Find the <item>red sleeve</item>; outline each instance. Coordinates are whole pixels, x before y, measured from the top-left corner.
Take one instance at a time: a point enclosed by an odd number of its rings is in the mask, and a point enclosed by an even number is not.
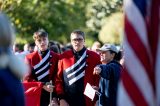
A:
[[[42,89],[42,85],[43,86],[41,82],[23,82],[24,89],[25,93],[24,91],[25,97],[25,105],[28,106],[40,106],[40,98]]]
[[[91,80],[90,78],[90,84],[93,86],[97,86],[98,88],[100,76],[98,75],[93,75],[94,68],[98,65],[101,64],[100,60],[100,56],[96,53],[92,51],[89,51],[90,55],[89,59],[88,60],[88,61],[90,64],[89,68],[90,66],[90,72],[89,70],[90,74],[89,72],[90,76]],[[94,62],[92,58],[94,57]],[[86,83],[87,83],[87,82],[86,81]]]
[[[61,60],[59,60],[58,65],[58,72],[57,73],[55,85],[56,85],[56,92],[58,96],[64,95],[63,80],[64,82],[63,77],[63,61]]]
[[[99,75],[93,75],[93,71],[92,73],[93,77],[93,83],[94,81],[93,86],[95,86],[99,87],[99,83],[100,77]],[[100,56],[98,55],[93,56],[95,57],[95,66],[99,65],[100,63],[101,65]],[[98,96],[96,95],[93,101],[95,104],[98,99]]]
[[[99,84],[100,76],[98,75],[94,75],[95,82],[95,86],[97,86],[98,88]],[[97,57],[96,60],[97,58],[96,63],[95,67],[96,66],[98,65],[101,64],[100,57],[99,55],[95,57]],[[92,74],[93,74],[93,73],[92,72]]]
[[[51,67],[50,72],[49,79],[52,80],[53,84],[55,85],[56,76],[58,71],[58,67],[59,55],[54,53],[53,54],[52,53],[53,57],[51,61],[52,66]]]

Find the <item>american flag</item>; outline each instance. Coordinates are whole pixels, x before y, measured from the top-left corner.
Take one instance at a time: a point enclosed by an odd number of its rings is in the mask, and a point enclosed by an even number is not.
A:
[[[124,34],[124,56],[125,60],[124,69],[122,73],[122,76],[119,84],[118,95],[118,106],[160,106],[160,25],[160,0],[124,0],[125,23]]]

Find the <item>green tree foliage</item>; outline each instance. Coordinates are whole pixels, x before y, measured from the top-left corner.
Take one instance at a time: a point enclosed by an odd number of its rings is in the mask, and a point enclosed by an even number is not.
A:
[[[122,11],[122,0],[91,0],[91,3],[88,4],[87,11],[87,25],[91,30],[99,32],[99,29],[100,31],[102,24],[103,26],[103,20],[107,17],[111,15],[113,13],[117,12]]]
[[[64,42],[67,42],[69,39],[69,35],[71,31],[77,28],[82,29],[85,27],[85,20],[86,22],[85,13],[85,5],[88,1],[87,0],[83,0],[83,2],[75,0],[2,0],[0,4],[1,8],[1,10],[7,13],[16,27],[18,36],[22,39],[26,39],[30,41],[32,37],[33,32],[40,28],[43,28],[49,32],[50,38],[56,40]]]
[[[112,16],[106,18],[104,22],[104,24],[102,28],[99,33],[99,38],[103,43],[107,43],[105,42],[109,43],[120,44],[122,42],[123,26],[124,26],[123,23],[124,23],[123,20],[123,14],[119,12],[117,13],[115,13],[111,15]]]
[[[5,12],[9,16],[15,27],[17,34],[17,38],[18,42],[27,43],[25,42],[32,41],[32,35],[37,29],[42,28],[43,28],[50,33],[49,34],[50,39],[59,41],[65,43],[69,42],[69,36],[71,31],[75,29],[81,29],[87,32],[87,42],[92,43],[91,39],[92,40],[96,40],[93,38],[97,38],[99,32],[103,24],[103,20],[104,18],[109,16],[117,11],[121,11],[122,0],[0,0],[0,7],[1,11]]]
[[[104,30],[103,26],[107,23],[105,23],[107,18],[108,17],[117,12],[121,12],[122,14],[122,0],[90,0],[92,1],[88,4],[86,18],[87,16],[87,23],[86,21],[87,26],[90,30],[92,33],[96,33],[91,37],[95,40],[99,40],[103,42],[107,41],[105,39],[104,41],[105,37],[104,39],[105,36],[103,36],[103,39],[99,39],[100,38],[102,38],[99,36],[99,32],[103,32],[100,30]],[[106,31],[111,31],[113,30],[112,28],[114,27],[110,28],[111,29]],[[114,39],[112,35],[111,34],[112,38],[113,39]]]

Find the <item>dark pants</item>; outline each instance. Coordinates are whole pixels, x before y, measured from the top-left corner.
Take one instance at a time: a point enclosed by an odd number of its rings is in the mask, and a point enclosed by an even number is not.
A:
[[[68,95],[66,99],[67,99],[67,103],[68,102],[70,106],[85,106],[85,101],[83,93],[80,95],[81,94],[77,95]]]
[[[50,101],[50,93],[46,91],[43,89],[41,94],[40,105],[41,106],[48,106]]]
[[[100,106],[116,106],[116,102],[115,99],[111,98],[113,99],[109,98],[106,97],[106,96],[102,94],[99,98],[99,100]]]

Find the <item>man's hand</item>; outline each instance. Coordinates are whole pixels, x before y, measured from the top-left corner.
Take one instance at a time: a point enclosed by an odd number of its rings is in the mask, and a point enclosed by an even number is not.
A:
[[[52,85],[44,85],[43,88],[44,89],[49,92],[53,92],[54,86]]]
[[[101,72],[101,68],[98,66],[97,65],[94,69],[93,74],[99,75]]]
[[[95,86],[92,86],[93,89],[97,91],[99,90],[99,87]]]
[[[60,102],[60,106],[69,106],[69,104],[65,101],[67,100],[61,99]]]
[[[51,104],[50,102],[49,106],[59,106],[57,98],[53,98]]]

